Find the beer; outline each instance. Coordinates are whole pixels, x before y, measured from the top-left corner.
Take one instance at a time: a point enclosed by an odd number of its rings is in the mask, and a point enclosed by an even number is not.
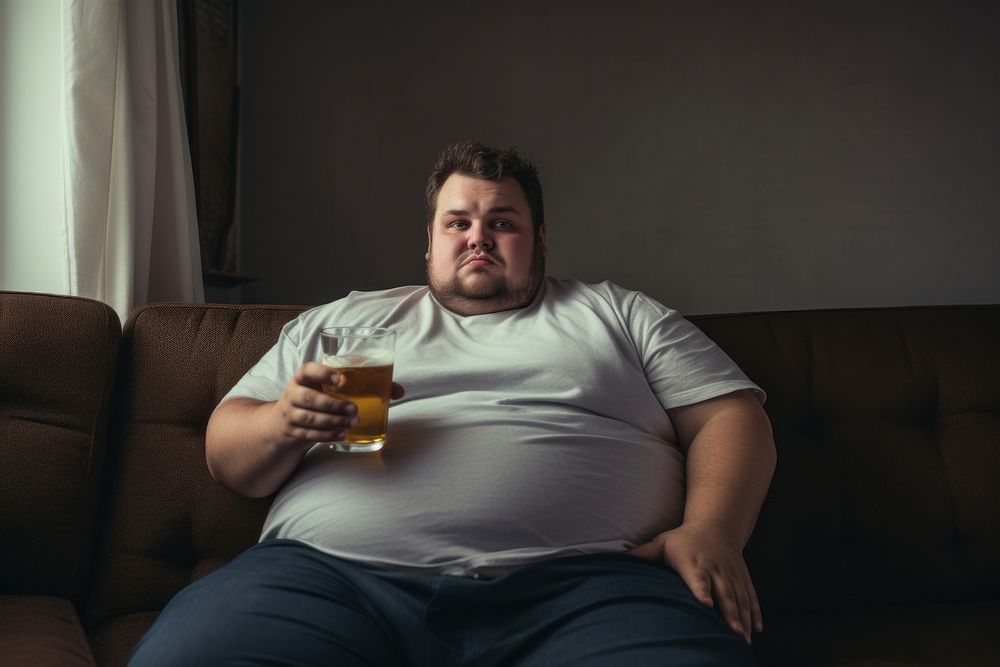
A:
[[[337,369],[343,378],[339,386],[323,385],[323,391],[330,396],[354,403],[357,407],[358,425],[350,429],[344,441],[352,445],[381,445],[387,436],[387,423],[388,403],[391,390],[393,365],[383,363],[381,359],[354,355],[340,357],[333,355],[325,355],[322,359],[323,364]],[[360,451],[361,447],[354,447],[353,450]]]
[[[323,329],[320,336],[322,346],[321,363],[337,370],[343,377],[338,386],[324,385],[322,390],[330,396],[355,403],[357,410],[358,425],[349,429],[343,439],[329,444],[331,448],[344,452],[371,452],[381,449],[387,437],[388,404],[391,395],[395,340],[395,330],[372,327],[333,327]]]

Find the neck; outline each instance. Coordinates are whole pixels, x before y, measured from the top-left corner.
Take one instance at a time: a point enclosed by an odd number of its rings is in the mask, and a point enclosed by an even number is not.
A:
[[[441,306],[450,311],[461,316],[474,316],[519,309],[526,307],[534,301],[541,288],[543,277],[539,277],[532,285],[497,296],[484,298],[474,298],[462,295],[450,290],[440,290],[431,285],[430,290],[435,299]]]

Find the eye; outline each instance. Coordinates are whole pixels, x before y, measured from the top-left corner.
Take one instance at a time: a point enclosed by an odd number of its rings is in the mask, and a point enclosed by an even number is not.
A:
[[[509,230],[515,228],[512,222],[506,219],[498,219],[493,222],[493,227],[497,229],[505,230]]]
[[[463,220],[457,220],[451,222],[446,225],[448,229],[464,229],[468,227],[468,223]]]

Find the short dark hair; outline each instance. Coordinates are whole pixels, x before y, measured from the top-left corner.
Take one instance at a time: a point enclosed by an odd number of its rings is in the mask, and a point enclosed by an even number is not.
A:
[[[530,209],[533,225],[536,230],[544,224],[543,196],[536,166],[519,155],[515,147],[499,149],[488,147],[478,142],[468,141],[451,144],[443,149],[434,165],[426,187],[427,225],[433,224],[439,192],[447,178],[455,173],[498,182],[507,177],[515,179],[523,190]]]

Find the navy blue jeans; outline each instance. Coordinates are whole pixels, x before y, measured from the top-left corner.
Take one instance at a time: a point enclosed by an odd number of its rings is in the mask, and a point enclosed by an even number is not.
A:
[[[238,665],[451,666],[633,666],[656,665],[736,667],[755,664],[748,646],[725,624],[717,612],[699,603],[676,573],[664,565],[623,554],[597,554],[560,558],[531,564],[492,580],[377,569],[334,557],[292,540],[268,540],[246,551],[229,564],[187,587],[173,598],[137,647],[129,665]]]

